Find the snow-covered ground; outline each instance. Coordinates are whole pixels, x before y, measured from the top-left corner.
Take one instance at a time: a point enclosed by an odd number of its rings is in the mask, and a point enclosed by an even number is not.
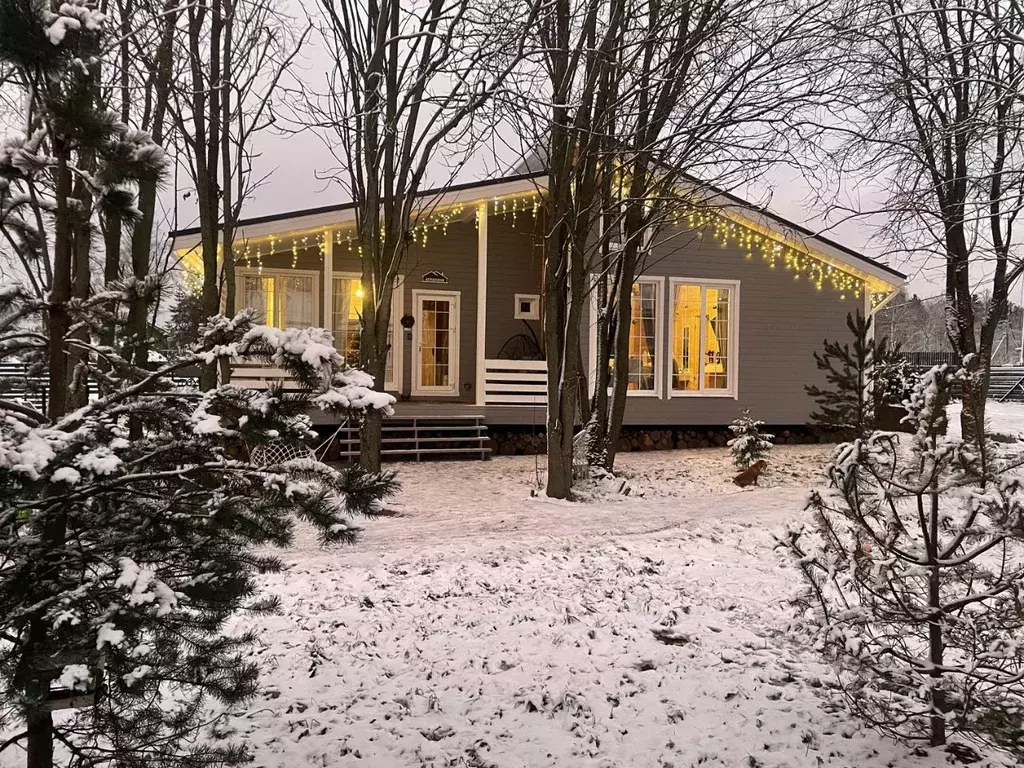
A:
[[[489,461],[400,465],[403,488],[392,517],[371,521],[355,546],[319,549],[311,535],[286,554],[290,569],[270,580],[268,587],[283,596],[283,615],[258,619],[267,689],[262,698],[228,718],[223,731],[252,744],[259,766],[590,767],[635,766],[793,768],[812,766],[936,768],[947,764],[943,754],[918,754],[858,724],[843,708],[830,668],[786,635],[786,598],[797,585],[797,575],[773,550],[772,533],[801,515],[806,490],[816,482],[829,448],[815,446],[777,447],[768,487],[740,490],[728,482],[733,474],[724,448],[622,455],[619,467],[630,475],[628,496],[600,486],[587,503],[558,503],[530,495],[536,477],[534,457],[504,457]]]
[[[1000,403],[994,400],[988,400],[986,404],[986,419],[988,431],[1008,437],[1015,437],[1024,440],[1024,404],[1011,402]],[[960,437],[960,415],[962,408],[962,403],[958,401],[951,404],[947,410],[947,415],[949,419],[949,436]]]

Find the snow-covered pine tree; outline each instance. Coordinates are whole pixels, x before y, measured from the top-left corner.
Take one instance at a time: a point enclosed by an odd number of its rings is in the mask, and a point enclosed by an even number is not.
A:
[[[230,704],[245,701],[256,692],[259,670],[248,651],[253,635],[225,633],[225,622],[239,611],[273,610],[274,597],[260,595],[259,576],[282,567],[262,546],[289,544],[297,517],[317,527],[324,543],[350,540],[357,528],[351,516],[374,514],[396,485],[392,474],[371,475],[358,468],[336,470],[309,458],[256,467],[245,459],[249,446],[272,442],[303,446],[313,436],[307,411],[313,406],[344,417],[372,407],[387,411],[393,398],[373,390],[369,376],[347,368],[323,329],[280,330],[254,324],[248,310],[233,319],[220,318],[206,327],[198,353],[158,372],[137,372],[115,354],[103,358],[116,369],[119,383],[86,406],[53,421],[27,403],[0,402],[0,713],[12,745],[23,740],[30,749],[29,768],[53,764],[52,743],[65,764],[171,765],[190,766],[240,762],[246,757],[240,744],[202,739],[210,698]],[[178,386],[171,377],[177,368],[227,357],[271,363],[290,372],[305,388],[299,394],[222,387],[203,393]],[[38,303],[15,290],[5,290],[0,311],[10,320]],[[71,716],[54,720],[49,708],[70,696],[76,708]],[[18,332],[18,323],[0,325],[0,345]],[[129,422],[141,425],[140,438],[129,439]]]
[[[272,610],[275,600],[259,593],[259,576],[281,566],[263,547],[288,544],[297,517],[317,527],[325,543],[351,539],[354,515],[374,513],[395,486],[394,475],[332,469],[309,459],[257,466],[247,459],[250,446],[272,442],[301,447],[311,438],[310,408],[349,418],[390,409],[391,396],[373,391],[370,377],[347,368],[324,329],[280,330],[254,325],[251,313],[209,321],[195,350],[156,372],[134,365],[136,336],[127,330],[124,310],[142,292],[160,291],[158,280],[106,281],[102,291],[94,288],[92,247],[111,218],[130,223],[140,174],[161,174],[164,153],[146,134],[131,130],[102,106],[100,86],[103,16],[89,0],[0,0],[0,60],[4,65],[8,102],[24,105],[27,134],[0,143],[0,215],[5,273],[17,280],[0,288],[0,361],[30,362],[46,381],[47,404],[0,395],[0,753],[25,748],[28,768],[50,768],[55,761],[76,766],[104,764],[201,766],[238,762],[246,757],[240,745],[204,739],[209,698],[236,703],[254,694],[259,670],[247,653],[252,635],[225,633],[225,622],[240,610]],[[173,376],[182,367],[231,358],[271,362],[293,374],[300,391],[253,391],[224,386],[202,393],[179,384]],[[71,711],[55,719],[52,709],[71,704]]]
[[[760,431],[765,422],[751,418],[749,409],[744,409],[742,415],[731,423],[729,429],[734,435],[728,442],[735,466],[741,470],[745,470],[758,461],[767,460],[773,447],[774,435]]]
[[[810,415],[813,424],[830,429],[848,430],[859,436],[864,436],[874,430],[876,414],[883,405],[892,404],[899,405],[906,393],[908,370],[899,346],[890,344],[887,339],[876,340],[872,333],[872,319],[859,313],[847,316],[847,326],[852,336],[852,343],[824,340],[822,351],[813,353],[817,368],[825,372],[825,378],[829,386],[805,385],[805,392],[816,401],[817,409]]]
[[[842,446],[828,471],[829,489],[810,494],[813,522],[788,531],[779,541],[803,573],[807,587],[797,600],[803,622],[820,648],[836,662],[850,700],[868,722],[896,736],[941,746],[952,733],[1000,747],[1024,760],[1024,495],[1021,491],[1021,455],[998,456],[993,445],[945,437],[946,410],[953,381],[968,375],[938,366],[916,385],[908,404],[909,418],[916,431],[905,448],[899,445],[900,436],[880,431]]]

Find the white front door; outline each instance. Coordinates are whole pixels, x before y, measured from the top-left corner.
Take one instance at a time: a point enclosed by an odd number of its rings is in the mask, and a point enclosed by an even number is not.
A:
[[[412,292],[415,320],[414,331],[412,395],[459,395],[458,375],[459,329],[459,292],[415,290]]]

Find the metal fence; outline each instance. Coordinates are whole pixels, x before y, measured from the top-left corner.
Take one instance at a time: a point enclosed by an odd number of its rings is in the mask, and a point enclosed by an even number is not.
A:
[[[48,400],[48,382],[44,372],[31,373],[28,365],[18,362],[0,362],[0,398],[24,402],[45,414]],[[185,387],[198,387],[198,371],[184,369],[170,379],[175,385]],[[99,391],[95,382],[91,381],[88,384],[90,398],[98,397]]]

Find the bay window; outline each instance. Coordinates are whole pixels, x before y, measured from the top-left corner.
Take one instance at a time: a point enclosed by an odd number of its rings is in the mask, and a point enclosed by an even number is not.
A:
[[[738,282],[712,282],[673,279],[670,285],[671,314],[669,323],[671,366],[671,390],[674,395],[698,394],[732,396],[736,395],[736,329]]]

